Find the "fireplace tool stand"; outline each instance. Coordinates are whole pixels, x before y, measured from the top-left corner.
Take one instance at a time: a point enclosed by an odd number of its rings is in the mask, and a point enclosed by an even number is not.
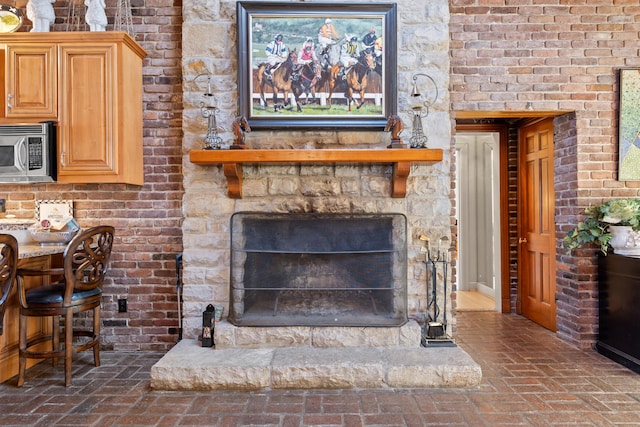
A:
[[[421,250],[426,253],[425,262],[427,269],[431,274],[426,276],[427,295],[429,295],[429,301],[426,310],[425,322],[422,332],[422,345],[426,347],[432,345],[440,345],[455,346],[452,340],[447,334],[447,316],[446,312],[447,306],[447,288],[449,261],[448,257],[449,253],[449,239],[445,236],[440,239],[435,253],[432,252],[429,242],[429,238],[423,235],[419,238],[427,243]],[[442,321],[440,317],[441,312],[437,297],[438,283],[438,266],[441,265],[443,281],[443,300]]]

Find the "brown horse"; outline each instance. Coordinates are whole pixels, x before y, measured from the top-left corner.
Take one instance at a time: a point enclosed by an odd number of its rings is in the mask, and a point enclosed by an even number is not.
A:
[[[391,132],[392,142],[399,143],[403,142],[399,134],[404,130],[404,124],[401,118],[396,115],[392,115],[394,116],[390,116],[384,129],[385,132]]]
[[[234,143],[230,148],[246,148],[245,141],[245,132],[251,132],[250,126],[245,116],[237,116],[233,123],[233,130],[235,134],[235,139]]]
[[[257,78],[257,82],[260,89],[261,100],[267,110],[268,104],[264,93],[267,86],[272,87],[273,97],[273,107],[276,112],[282,108],[286,108],[289,104],[289,94],[292,88],[292,82],[291,78],[297,59],[297,53],[295,48],[288,55],[286,60],[278,66],[278,68],[272,71],[270,80],[266,74],[267,63],[263,63],[258,67]],[[284,97],[284,104],[278,104],[277,100],[279,92],[282,92]],[[302,111],[300,105],[297,104],[298,111]]]
[[[364,97],[367,84],[367,78],[370,72],[375,69],[375,60],[374,55],[370,52],[364,52],[360,57],[359,61],[346,72],[346,85],[345,96],[347,100],[348,111],[350,112],[352,103],[356,104],[358,110],[361,108],[365,101]],[[331,99],[332,95],[341,82],[338,76],[341,66],[337,64],[331,67],[329,82],[329,94],[326,106],[331,107]],[[356,91],[360,97],[360,103],[353,97]]]

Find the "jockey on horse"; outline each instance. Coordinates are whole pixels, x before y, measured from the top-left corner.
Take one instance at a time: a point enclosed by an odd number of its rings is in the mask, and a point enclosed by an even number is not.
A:
[[[339,75],[343,80],[346,79],[346,76],[351,67],[358,63],[360,54],[358,43],[358,37],[354,35],[350,36],[352,37],[347,37],[348,39],[347,43],[343,44],[341,48],[340,57],[340,61],[344,68],[341,69]]]
[[[265,52],[267,56],[267,67],[265,67],[264,73],[267,79],[270,80],[272,79],[272,72],[276,69],[286,60],[288,55],[287,48],[283,41],[283,34],[278,34],[265,48]]]

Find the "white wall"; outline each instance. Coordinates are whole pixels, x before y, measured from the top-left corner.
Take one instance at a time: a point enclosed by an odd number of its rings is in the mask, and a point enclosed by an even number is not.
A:
[[[458,192],[457,196],[459,236],[459,255],[458,290],[477,290],[499,300],[500,284],[500,266],[499,187],[499,133],[457,133],[455,142]]]

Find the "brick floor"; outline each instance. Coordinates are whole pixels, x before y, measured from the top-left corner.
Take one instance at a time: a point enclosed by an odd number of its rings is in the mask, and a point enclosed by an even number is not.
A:
[[[142,352],[138,353],[102,352],[102,367],[92,368],[90,354],[81,355],[74,365],[74,385],[64,388],[62,367],[54,368],[44,363],[28,370],[24,388],[15,388],[15,378],[0,385],[0,425],[63,426],[350,426],[640,426],[640,376],[592,351],[581,351],[556,338],[554,334],[518,316],[481,312],[458,313],[458,333],[455,340],[483,367],[483,380],[479,389],[324,390],[320,391],[284,390],[251,393],[233,392],[158,392],[149,389],[149,369],[163,354]]]

